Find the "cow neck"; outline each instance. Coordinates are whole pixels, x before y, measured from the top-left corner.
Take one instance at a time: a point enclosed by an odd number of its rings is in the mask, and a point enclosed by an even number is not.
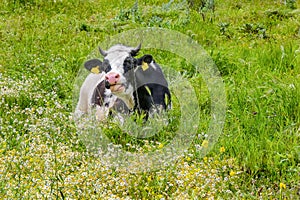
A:
[[[129,110],[133,110],[134,106],[134,100],[132,95],[127,102],[125,102],[128,106]]]

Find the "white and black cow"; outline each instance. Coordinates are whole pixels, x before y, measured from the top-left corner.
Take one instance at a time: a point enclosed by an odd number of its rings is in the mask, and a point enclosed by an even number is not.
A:
[[[171,104],[171,97],[168,85],[160,66],[156,63],[151,55],[145,55],[139,58],[135,58],[141,47],[141,44],[135,48],[118,44],[105,51],[99,48],[100,52],[104,57],[103,61],[96,59],[88,60],[84,65],[91,73],[86,78],[81,88],[79,100],[76,109],[75,113],[81,115],[90,112],[91,109],[96,108],[96,115],[97,119],[102,120],[108,116],[111,110],[115,110],[118,112],[128,113],[132,111],[136,111],[139,113],[145,112],[147,119],[150,113],[170,108]]]

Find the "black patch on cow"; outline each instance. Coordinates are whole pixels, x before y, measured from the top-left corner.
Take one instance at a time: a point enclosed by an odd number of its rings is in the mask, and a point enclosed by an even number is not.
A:
[[[153,111],[157,112],[161,111],[161,107],[165,110],[168,108],[171,103],[171,96],[170,92],[168,88],[161,85],[153,84],[147,84],[145,88],[145,85],[139,88],[133,93],[134,99],[134,111],[137,111],[138,114],[145,114],[144,120],[148,120],[149,116],[149,114],[153,112]],[[150,94],[148,90],[152,91],[150,92]],[[148,88],[147,90],[146,87]]]
[[[110,85],[111,86],[109,82],[105,80],[105,87],[106,89],[110,89]]]
[[[161,69],[159,65],[154,62],[154,60],[153,59],[151,65],[153,65],[156,67],[150,67],[146,70],[144,71],[141,67],[136,70],[135,73],[135,82],[134,84],[135,88],[139,88],[141,86],[148,84],[155,84],[163,86],[167,88],[168,86],[168,84]],[[138,61],[138,63],[140,62],[142,61]]]
[[[171,102],[170,103],[171,97],[170,92],[168,88],[162,85],[156,84],[148,84],[141,87],[140,87],[133,93],[135,104],[134,110],[138,110],[140,114],[142,111],[146,111],[146,116],[152,108],[158,105],[161,105],[163,109],[167,109],[167,107]],[[168,99],[167,103],[166,101],[166,95]],[[150,94],[149,92],[148,90],[150,90]],[[148,89],[145,88],[148,87]]]
[[[134,58],[130,56],[128,56],[124,61],[123,63],[124,73],[126,73],[131,70],[135,68],[137,65],[137,60]]]
[[[112,70],[110,69],[112,69],[110,64],[109,61],[110,60],[104,59],[102,64],[102,68],[103,68],[105,73],[109,73],[108,72]]]
[[[137,60],[137,65],[142,65],[142,62],[145,62],[149,64],[153,61],[154,63],[155,61],[153,59],[152,55],[147,54],[143,56]]]
[[[105,81],[103,81],[99,83],[95,89],[93,95],[92,94],[92,99],[91,101],[92,105],[97,105],[102,106],[104,102],[105,94]]]

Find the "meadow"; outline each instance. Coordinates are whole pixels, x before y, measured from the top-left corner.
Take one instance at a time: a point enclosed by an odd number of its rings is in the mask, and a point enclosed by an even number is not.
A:
[[[299,199],[300,195],[300,38],[300,2],[292,0],[257,1],[210,0],[194,1],[164,1],[152,0],[148,1],[82,0],[1,0],[0,10],[0,199]],[[212,147],[207,133],[211,119],[211,101],[208,88],[202,76],[191,64],[169,52],[153,49],[141,49],[142,53],[151,53],[157,62],[170,67],[190,82],[196,92],[199,109],[198,127],[194,130],[195,137],[186,152],[171,165],[164,168],[142,172],[134,173],[105,165],[99,157],[90,151],[79,136],[74,117],[74,85],[86,59],[108,37],[133,29],[148,27],[162,28],[177,31],[188,36],[202,46],[215,63],[225,86],[226,100],[226,116],[222,133]],[[173,120],[171,124],[156,135],[148,139],[132,137],[116,127],[109,128],[106,133],[111,140],[129,152],[149,152],[161,149],[172,140],[180,114],[176,109],[178,103],[174,97],[174,108],[170,113]],[[210,148],[203,157],[200,152]]]

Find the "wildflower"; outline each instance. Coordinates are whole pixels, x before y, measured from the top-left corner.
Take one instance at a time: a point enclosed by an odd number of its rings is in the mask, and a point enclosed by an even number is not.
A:
[[[286,189],[286,184],[282,183],[279,184],[280,188],[281,189]]]
[[[221,152],[219,153],[224,153],[225,151],[225,147],[222,146],[219,151]]]
[[[202,147],[207,148],[208,146],[208,140],[203,140],[202,145]]]
[[[232,176],[234,176],[236,173],[234,171],[230,171],[229,175]]]
[[[201,146],[199,144],[195,144],[196,151],[200,151],[201,150]]]
[[[158,146],[159,149],[163,148],[164,146],[161,142]]]

